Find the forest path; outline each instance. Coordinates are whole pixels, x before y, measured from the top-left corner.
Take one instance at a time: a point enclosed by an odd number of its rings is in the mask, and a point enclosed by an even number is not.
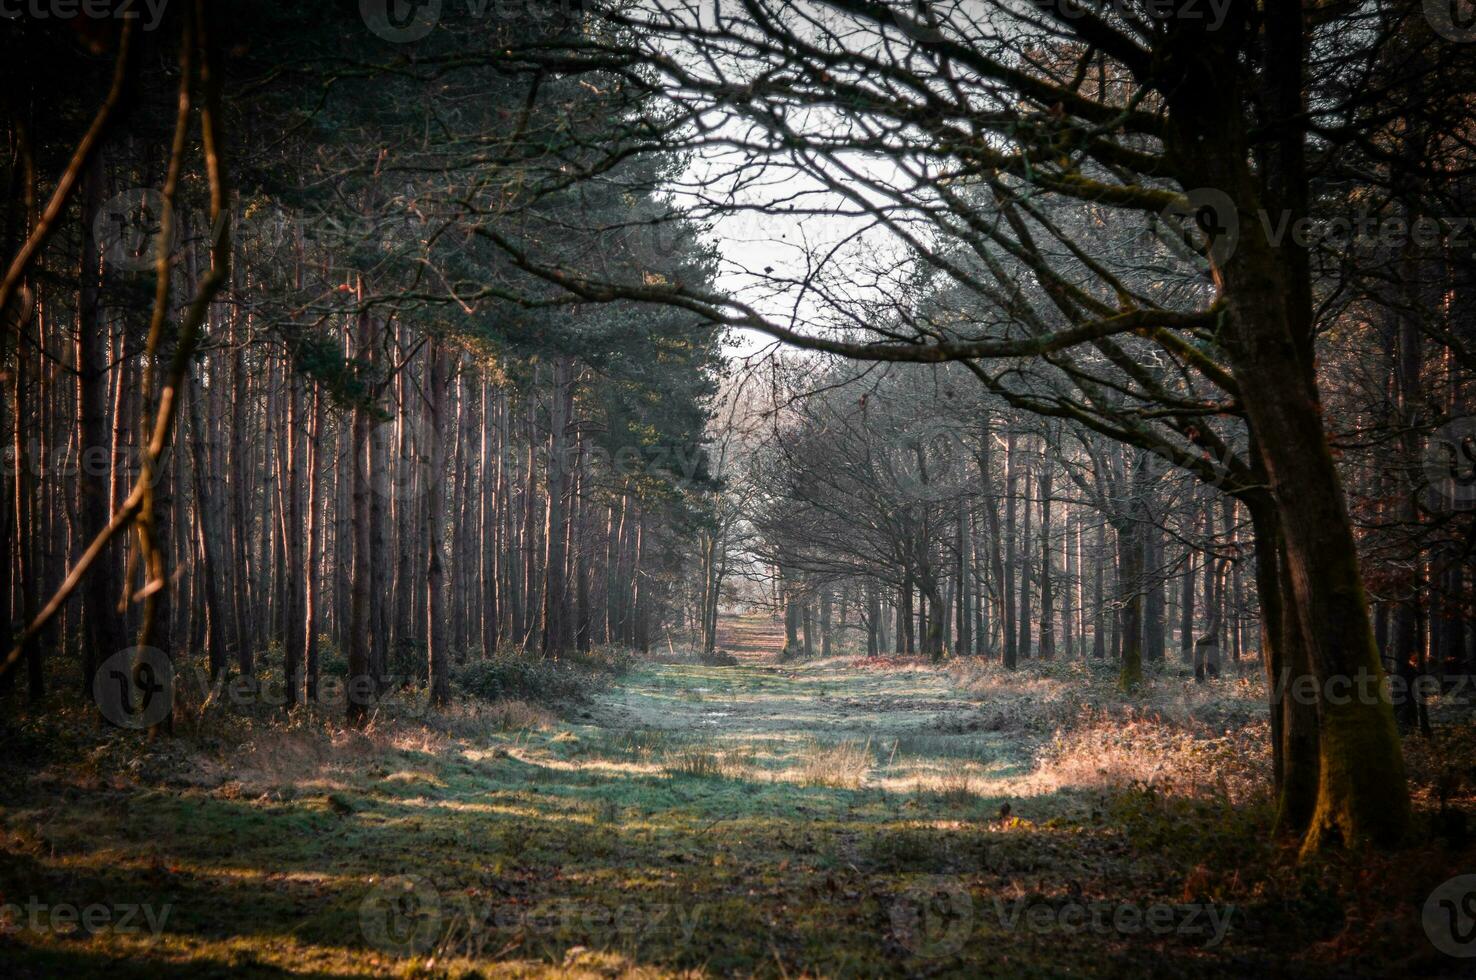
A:
[[[744,618],[724,626],[737,666],[642,663],[561,718],[496,723],[494,713],[461,718],[438,732],[410,726],[316,738],[264,731],[234,754],[230,780],[208,756],[157,760],[136,770],[96,758],[85,773],[52,772],[0,803],[0,884],[11,894],[114,895],[169,912],[159,930],[71,936],[52,930],[0,934],[0,973],[17,976],[381,975],[562,977],[749,976],[779,977],[1239,975],[1258,972],[1241,958],[1206,958],[1204,933],[1117,935],[1105,948],[1068,929],[1039,928],[1019,917],[1024,901],[1052,910],[1078,900],[1175,901],[1194,837],[1151,837],[1139,848],[1101,815],[1098,795],[1042,783],[1033,756],[1042,736],[989,724],[998,707],[931,666],[843,658],[778,664],[772,622]]]
[[[763,613],[754,613],[741,616],[720,616],[717,627],[717,648],[728,652],[743,662],[777,660],[783,650],[785,643],[783,621],[780,617]]]
[[[595,698],[588,717],[607,732],[649,730],[712,741],[711,749],[725,758],[763,761],[759,768],[777,779],[794,767],[814,772],[816,756],[847,747],[879,756],[885,765],[855,763],[855,772],[836,779],[862,786],[899,786],[945,772],[977,782],[1019,775],[1030,762],[1027,747],[1021,739],[1008,740],[973,723],[980,711],[978,700],[956,689],[948,675],[926,665],[875,670],[845,656],[797,662],[779,662],[784,643],[782,623],[763,614],[720,620],[718,646],[738,658],[738,665],[643,664],[628,674],[614,689]],[[965,759],[972,767],[958,768]]]

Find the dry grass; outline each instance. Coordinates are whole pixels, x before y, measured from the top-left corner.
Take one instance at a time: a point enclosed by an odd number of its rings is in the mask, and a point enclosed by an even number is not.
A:
[[[810,737],[799,751],[798,780],[802,785],[849,789],[859,788],[871,770],[875,761],[870,739],[863,743],[849,740],[833,743],[825,743]]]
[[[941,802],[950,807],[962,807],[974,802],[978,794],[973,774],[966,770],[947,773],[943,778],[939,796]]]
[[[939,716],[932,727],[949,738],[967,732],[991,732],[1036,743],[1035,766],[1029,774],[997,781],[985,779],[976,791],[1048,795],[1058,789],[1111,790],[1147,788],[1163,795],[1240,802],[1264,796],[1271,779],[1264,686],[1260,676],[1227,677],[1203,685],[1179,674],[1172,664],[1161,672],[1150,671],[1140,689],[1128,695],[1118,688],[1113,672],[1099,664],[1059,660],[1052,662],[1027,661],[1014,671],[978,661],[961,661],[947,667],[954,684],[977,700],[978,709]],[[964,789],[944,785],[931,787],[949,797],[963,797]]]
[[[708,751],[699,746],[689,746],[668,753],[663,762],[663,770],[671,775],[711,778],[721,777],[723,773],[722,759],[716,752]]]
[[[512,699],[497,701],[487,705],[480,706],[480,719],[467,719],[474,724],[482,720],[497,730],[504,732],[532,729],[543,730],[550,728],[557,723],[557,718],[548,710],[521,700]]]
[[[1115,670],[1079,660],[1027,661],[1011,672],[990,661],[966,660],[949,665],[948,672],[957,687],[979,698],[980,716],[969,720],[971,729],[1032,731],[1048,734],[1060,728],[1075,726],[1084,713],[1111,712],[1125,721],[1144,716],[1171,726],[1237,727],[1264,719],[1266,700],[1263,678],[1258,674],[1237,677],[1229,676],[1201,685],[1173,670],[1161,673],[1149,672],[1139,690],[1127,695],[1117,687]]]
[[[742,779],[751,776],[751,769],[746,760],[737,753],[720,749],[713,739],[703,738],[673,747],[662,753],[662,770],[669,775],[709,778]]]
[[[612,729],[592,719],[499,735],[492,725],[546,725],[541,712],[510,701],[416,719],[380,716],[362,733],[305,713],[244,720],[224,736],[155,741],[89,728],[90,716],[46,717],[46,730],[22,730],[27,745],[76,745],[88,758],[46,763],[62,777],[85,765],[87,778],[14,781],[27,803],[0,813],[0,846],[18,893],[166,899],[179,905],[179,919],[161,935],[21,933],[0,944],[0,960],[44,976],[138,960],[140,968],[362,975],[616,976],[677,973],[792,976],[987,975],[1003,969],[1034,976],[1434,974],[1451,970],[1424,937],[1418,906],[1434,885],[1476,862],[1460,824],[1470,812],[1470,725],[1406,741],[1420,820],[1450,844],[1301,866],[1267,842],[1268,807],[1236,805],[1269,783],[1260,693],[1227,681],[1198,688],[1161,675],[1130,696],[1116,691],[1105,671],[1060,678],[1032,668],[969,674],[974,693],[947,688],[939,670],[835,672],[808,664],[800,671],[640,669],[596,713],[637,727]],[[1031,905],[1101,902],[1114,906],[1192,902],[1236,909],[1225,945],[1207,949],[1194,937],[1044,935],[1023,918],[1013,931],[995,917]],[[389,869],[422,877],[440,890],[443,931],[435,947],[413,958],[372,949],[364,927],[365,894]],[[958,883],[974,904],[970,941],[943,961],[899,948],[895,910],[945,881]],[[182,754],[256,767],[239,775],[297,798],[247,798],[240,782],[203,794],[171,782]],[[682,711],[681,690],[707,688],[700,710]]]
[[[453,740],[448,733],[430,728],[395,723],[371,725],[362,730],[304,725],[296,727],[263,726],[239,747],[229,771],[245,797],[268,792],[291,795],[342,789],[348,784],[350,776],[388,755],[422,754],[431,756],[446,750]],[[211,761],[208,757],[201,762],[208,765]]]
[[[268,794],[287,798],[344,789],[352,775],[387,757],[439,756],[487,732],[544,731],[558,721],[549,711],[516,699],[485,703],[468,700],[454,704],[442,712],[418,717],[378,716],[360,730],[318,713],[299,711],[284,719],[253,719],[223,714],[210,725],[208,738],[191,732],[178,741],[179,753],[159,759],[173,766],[170,779],[177,784],[220,789],[230,794],[250,798]]]
[[[1233,804],[1264,796],[1270,783],[1269,726],[1264,720],[1218,731],[1197,725],[1177,725],[1145,716],[1126,720],[1117,713],[1086,711],[1071,727],[1061,729],[1038,754],[1038,768],[1031,778],[1045,789],[1066,788],[1102,789],[1147,788],[1164,795],[1219,799]]]

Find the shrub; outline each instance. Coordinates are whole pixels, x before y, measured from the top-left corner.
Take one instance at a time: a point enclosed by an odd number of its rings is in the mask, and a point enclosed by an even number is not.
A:
[[[500,653],[490,657],[468,661],[453,669],[452,682],[465,695],[487,701],[518,700],[534,703],[548,703],[579,699],[605,686],[628,667],[631,659],[622,653],[601,651],[553,660],[547,660],[511,653]]]
[[[665,651],[654,651],[644,658],[649,662],[673,665],[697,665],[711,667],[727,667],[736,666],[740,663],[737,658],[727,651],[719,649],[707,654],[694,647],[684,647],[682,648],[672,648]]]

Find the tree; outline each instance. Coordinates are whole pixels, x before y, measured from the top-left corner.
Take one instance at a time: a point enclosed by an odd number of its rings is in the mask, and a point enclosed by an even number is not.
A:
[[[1075,420],[1181,467],[1244,500],[1256,535],[1278,558],[1259,562],[1262,595],[1282,594],[1265,650],[1268,676],[1305,669],[1318,681],[1381,674],[1343,484],[1328,445],[1314,358],[1318,314],[1308,247],[1272,229],[1295,225],[1331,202],[1313,197],[1309,174],[1349,146],[1367,148],[1385,121],[1324,66],[1376,63],[1397,31],[1345,29],[1366,15],[1231,3],[1221,19],[1123,9],[1096,14],[1066,0],[1020,12],[1004,5],[934,5],[911,12],[870,0],[829,0],[822,19],[763,2],[699,30],[682,9],[610,15],[639,32],[633,44],[583,39],[561,51],[518,52],[513,61],[573,71],[588,63],[653,74],[677,108],[663,132],[697,145],[712,139],[712,127],[679,128],[713,106],[752,126],[741,139],[720,138],[739,161],[793,170],[846,202],[849,215],[885,230],[934,275],[974,298],[978,314],[940,318],[904,297],[881,332],[854,305],[862,283],[831,289],[806,276],[789,281],[835,307],[842,331],[803,329],[748,304],[681,286],[612,282],[544,266],[543,274],[583,300],[622,297],[664,301],[810,349],[866,360],[961,361],[991,391],[1024,408]],[[1315,813],[1283,807],[1308,850],[1336,841],[1392,843],[1401,836],[1409,813],[1398,740],[1387,699],[1318,705]],[[1145,289],[1110,247],[1114,234],[1150,244],[1170,265]],[[1044,389],[1015,365],[1028,356],[1056,383]],[[1376,28],[1402,22],[1413,7],[1373,11]],[[752,206],[713,190],[700,197],[715,209]],[[1285,728],[1306,721],[1281,702],[1271,706]],[[1310,778],[1312,765],[1282,766],[1286,780]],[[1136,577],[1142,548],[1131,540],[1126,570]],[[1187,229],[1159,220],[1162,213],[1195,216]],[[682,57],[718,45],[723,58]],[[888,164],[858,169],[858,155]],[[871,285],[887,295],[884,270]]]

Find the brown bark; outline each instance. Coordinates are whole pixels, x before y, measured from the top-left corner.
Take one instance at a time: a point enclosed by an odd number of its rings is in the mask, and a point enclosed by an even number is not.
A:
[[[443,707],[450,699],[449,659],[447,655],[447,626],[444,605],[444,571],[442,553],[445,539],[443,486],[433,479],[426,488],[428,529],[426,579],[427,608],[426,631],[428,682],[431,704]],[[446,358],[438,339],[428,343],[428,377],[425,391],[429,458],[432,468],[439,467],[444,459],[444,402],[446,383]]]

